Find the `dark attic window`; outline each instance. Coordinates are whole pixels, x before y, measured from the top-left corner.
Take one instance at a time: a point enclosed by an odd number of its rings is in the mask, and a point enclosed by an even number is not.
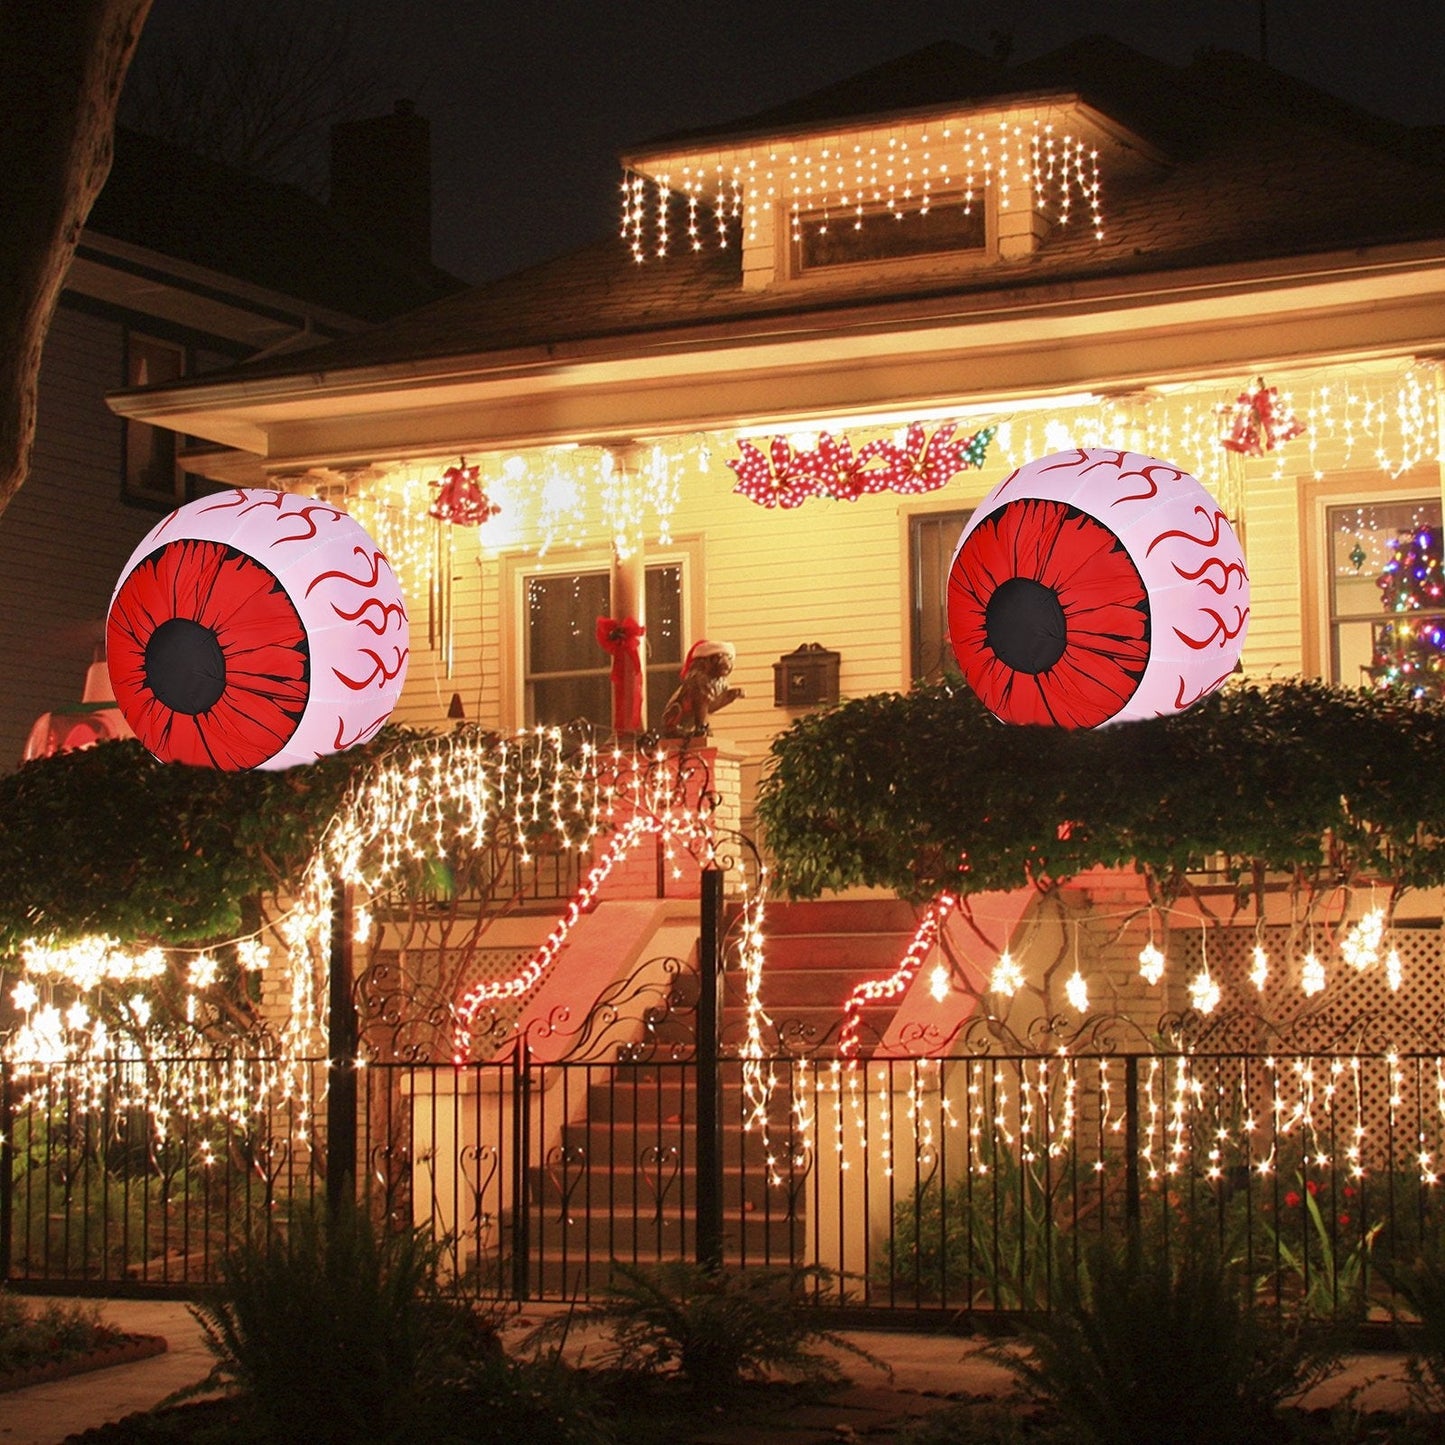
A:
[[[799,269],[804,272],[832,267],[916,258],[972,251],[983,254],[987,243],[983,203],[978,200],[966,211],[962,199],[938,202],[926,212],[889,210],[885,205],[866,206],[859,212],[807,213],[798,218],[796,247]]]

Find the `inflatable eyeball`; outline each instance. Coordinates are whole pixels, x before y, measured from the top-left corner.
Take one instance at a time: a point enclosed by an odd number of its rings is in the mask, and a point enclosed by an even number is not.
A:
[[[197,500],[169,514],[140,543],[122,571],[107,618],[108,666],[117,704],[141,742],[159,759],[232,770],[284,768],[365,742],[387,721],[401,692],[409,653],[408,618],[398,581],[373,540],[346,512],[310,497],[266,490],[237,490]]]
[[[1240,660],[1249,616],[1249,584],[1242,549],[1222,510],[1196,479],[1169,463],[1128,451],[1079,449],[1038,459],[1020,468],[987,494],[961,535],[947,579],[947,613],[951,645],[964,676],[986,707],[1005,722],[1083,727],[1181,712],[1220,686]]]

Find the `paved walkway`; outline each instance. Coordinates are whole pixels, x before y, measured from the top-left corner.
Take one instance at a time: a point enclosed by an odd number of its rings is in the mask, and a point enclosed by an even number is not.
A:
[[[206,1377],[213,1362],[198,1327],[184,1303],[146,1300],[103,1300],[101,1314],[104,1320],[127,1332],[161,1336],[169,1342],[167,1352],[147,1359],[0,1395],[0,1445],[58,1445],[70,1435],[151,1407],[174,1392]]]
[[[739,1426],[722,1417],[698,1439],[699,1445],[819,1445],[864,1438],[872,1445],[887,1445],[908,1420],[949,1403],[949,1397],[1005,1396],[1011,1390],[1010,1376],[999,1364],[985,1357],[986,1341],[949,1335],[884,1331],[846,1331],[847,1337],[892,1365],[892,1381],[846,1353],[839,1358],[854,1384],[823,1404],[797,1408],[776,1422]],[[166,1337],[168,1352],[150,1359],[0,1395],[0,1445],[56,1445],[80,1431],[149,1407],[207,1375],[211,1362],[198,1327],[183,1303],[118,1299],[103,1303],[102,1316],[123,1330]],[[1406,1401],[1404,1362],[1398,1354],[1350,1356],[1344,1371],[1313,1391],[1304,1403],[1325,1407],[1354,1392],[1354,1404],[1364,1410],[1400,1410]],[[540,1322],[543,1313],[524,1311],[517,1328]],[[585,1354],[586,1338],[572,1342]]]

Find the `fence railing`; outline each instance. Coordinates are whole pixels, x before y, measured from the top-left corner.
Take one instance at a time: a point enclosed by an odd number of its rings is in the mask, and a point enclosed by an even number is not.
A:
[[[1021,1054],[933,1059],[722,1058],[719,1178],[724,1262],[737,1265],[823,1265],[836,1272],[838,1301],[893,1311],[1004,1311],[1047,1308],[1090,1240],[1136,1234],[1149,1248],[1178,1249],[1196,1227],[1212,1229],[1270,1302],[1315,1315],[1358,1318],[1388,1305],[1380,1265],[1413,1253],[1439,1223],[1438,1181],[1445,1177],[1445,1054]],[[357,1071],[355,1156],[358,1185],[380,1216],[445,1235],[456,1275],[478,1293],[524,1298],[584,1298],[605,1286],[614,1264],[697,1256],[700,1188],[695,1060],[540,1063],[520,1051],[497,1063],[369,1065]],[[215,1281],[223,1252],[249,1233],[284,1227],[291,1212],[327,1197],[327,1060],[278,1069],[273,1061],[210,1057],[99,1064],[3,1074],[4,1169],[0,1169],[0,1263],[10,1283],[38,1288],[187,1290]]]

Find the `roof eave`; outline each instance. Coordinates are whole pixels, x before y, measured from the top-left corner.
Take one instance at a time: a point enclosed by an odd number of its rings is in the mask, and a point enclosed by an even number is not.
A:
[[[677,419],[619,410],[626,386],[662,392],[703,385],[722,403],[728,377],[797,375],[849,365],[852,351],[881,367],[897,359],[901,372],[932,350],[967,357],[971,347],[1006,348],[1012,336],[1022,357],[1028,335],[1054,333],[1063,321],[1077,333],[1076,347],[1099,346],[1170,315],[1180,324],[1241,330],[1237,345],[1216,347],[1220,367],[1289,360],[1289,347],[1321,343],[1317,313],[1339,313],[1339,353],[1365,354],[1367,321],[1376,323],[1380,351],[1445,340],[1445,322],[1429,319],[1445,309],[1445,239],[1279,260],[1146,273],[972,293],[697,323],[529,347],[354,368],[191,383],[170,389],[118,392],[108,398],[116,412],[259,454],[272,466],[299,465],[320,457],[352,461],[416,454],[429,436],[437,448],[542,445],[607,433],[608,417],[599,406],[580,406],[578,398],[612,396],[616,436],[639,424],[660,432],[737,424],[738,416]],[[823,387],[801,386],[794,409],[780,384],[773,412],[748,416],[754,422],[818,413]],[[1047,368],[1038,360],[1035,380],[1023,362],[996,388],[999,398],[1048,388]],[[1161,371],[1143,354],[1098,379],[1109,384],[1146,384]],[[1423,324],[1384,326],[1378,306],[1418,309]],[[1310,320],[1297,337],[1269,338],[1281,317]],[[1078,381],[1059,374],[1057,388],[1072,391]],[[858,399],[840,396],[838,405],[854,413]],[[1266,293],[1277,298],[1272,308],[1258,305]],[[1345,302],[1359,315],[1350,325]]]

